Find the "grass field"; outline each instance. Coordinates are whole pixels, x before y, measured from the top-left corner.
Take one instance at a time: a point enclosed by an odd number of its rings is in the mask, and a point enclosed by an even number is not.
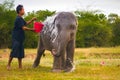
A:
[[[6,66],[8,58],[10,51],[9,49],[1,49],[0,52],[0,80],[120,80],[120,47],[115,47],[117,48],[85,48],[77,49],[75,50],[75,54],[74,63],[76,67],[75,71],[70,73],[63,73],[65,72],[59,73],[55,73],[51,72],[51,71],[53,60],[52,56],[49,51],[47,51],[45,52],[46,56],[42,58],[40,66],[36,68],[35,69],[31,67],[33,63],[34,59],[36,55],[36,49],[27,49],[25,50],[26,56],[23,60],[23,69],[21,70],[18,69],[18,66],[17,59],[14,59],[12,63],[12,68],[10,71],[6,70]]]

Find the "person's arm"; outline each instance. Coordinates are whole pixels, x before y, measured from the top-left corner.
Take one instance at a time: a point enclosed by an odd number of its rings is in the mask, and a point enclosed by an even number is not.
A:
[[[37,19],[35,16],[34,18],[33,18],[25,23],[28,25]]]
[[[23,30],[34,31],[36,29],[32,28],[29,28],[25,26],[22,27]]]

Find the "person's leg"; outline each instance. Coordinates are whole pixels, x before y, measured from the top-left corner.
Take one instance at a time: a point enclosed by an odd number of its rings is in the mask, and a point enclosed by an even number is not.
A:
[[[22,58],[18,58],[19,69],[22,69]]]
[[[22,58],[24,58],[24,49],[23,42],[19,42],[19,47],[18,52],[19,50],[18,54],[19,52],[18,61],[19,69],[22,69]]]
[[[7,68],[9,71],[10,69],[11,63],[13,59],[13,57],[9,57]]]

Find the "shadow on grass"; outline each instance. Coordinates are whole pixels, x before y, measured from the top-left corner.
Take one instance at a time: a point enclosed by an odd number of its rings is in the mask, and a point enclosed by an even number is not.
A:
[[[45,66],[39,66],[35,68],[34,68],[31,66],[25,66],[22,70],[22,71],[26,71],[39,72],[51,72],[52,68],[53,67]]]
[[[32,70],[43,72],[51,72],[52,68],[47,66],[39,66],[35,68],[32,68]]]
[[[0,65],[0,70],[1,72],[0,73],[3,73],[7,71],[8,72],[18,72],[18,73],[22,71],[23,72],[32,72],[30,71],[35,72],[44,72],[42,73],[46,72],[44,73],[51,72],[52,67],[50,66],[41,66],[39,65],[38,67],[34,68],[33,69],[32,64],[27,63],[23,63],[23,68],[21,69],[18,68],[18,63],[16,62],[12,63],[11,66],[11,70],[7,70],[6,65],[7,67],[7,63],[6,62],[2,62]]]

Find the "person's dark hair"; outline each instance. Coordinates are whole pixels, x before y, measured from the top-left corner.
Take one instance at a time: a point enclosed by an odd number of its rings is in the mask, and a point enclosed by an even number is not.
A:
[[[21,11],[23,7],[23,5],[19,5],[16,7],[16,11],[19,15],[19,11]]]

